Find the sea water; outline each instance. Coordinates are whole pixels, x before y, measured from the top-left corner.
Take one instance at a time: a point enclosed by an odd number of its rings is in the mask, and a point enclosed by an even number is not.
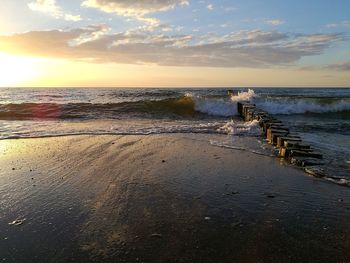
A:
[[[226,135],[220,142],[216,140],[213,144],[225,147],[241,149],[241,146],[237,147],[235,138],[244,136],[252,137],[261,143],[260,130],[256,122],[243,123],[237,115],[237,102],[249,100],[287,124],[293,132],[299,133],[303,140],[311,145],[323,154],[328,171],[336,176],[350,177],[350,89],[328,88],[271,88],[249,89],[234,89],[232,94],[228,94],[228,89],[134,89],[106,89],[102,88],[70,89],[37,89],[1,88],[0,93],[0,139],[30,138],[73,135],[93,134],[98,135],[111,134],[140,135],[168,133],[202,133],[215,135],[220,134]],[[267,148],[265,144],[260,143],[262,150]],[[253,150],[258,153],[263,151]]]

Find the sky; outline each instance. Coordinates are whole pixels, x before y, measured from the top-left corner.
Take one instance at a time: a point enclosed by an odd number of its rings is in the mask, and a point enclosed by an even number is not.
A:
[[[0,0],[0,87],[209,87],[350,87],[350,0],[329,1],[325,0],[221,0],[21,0]]]

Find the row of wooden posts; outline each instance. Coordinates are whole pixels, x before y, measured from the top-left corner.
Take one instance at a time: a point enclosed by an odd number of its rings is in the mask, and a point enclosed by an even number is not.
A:
[[[323,165],[323,156],[309,145],[303,142],[299,135],[294,133],[279,120],[275,118],[265,111],[257,108],[256,105],[248,102],[238,102],[238,111],[241,117],[246,121],[250,121],[257,120],[268,143],[274,145],[278,150],[278,154],[280,158],[283,158],[289,161],[293,164],[303,167],[313,167]]]

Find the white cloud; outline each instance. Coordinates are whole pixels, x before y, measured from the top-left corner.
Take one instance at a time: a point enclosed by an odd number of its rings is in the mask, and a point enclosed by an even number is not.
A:
[[[65,20],[70,21],[77,22],[82,20],[81,16],[79,15],[65,14],[64,17]]]
[[[85,0],[82,4],[83,6],[96,8],[100,9],[105,12],[112,13],[116,13],[120,15],[127,16],[143,16],[147,14],[156,12],[165,11],[175,7],[177,5],[189,5],[189,1],[185,0]]]
[[[51,15],[56,18],[60,18],[62,15],[62,11],[60,7],[58,6],[57,5],[55,0],[36,0],[36,1],[29,3],[28,6],[31,10],[40,12],[47,13]]]
[[[327,24],[326,27],[329,28],[335,28],[339,26],[338,24],[334,23],[330,24]]]
[[[81,6],[100,9],[102,11],[108,13],[114,13],[118,15],[133,18],[147,24],[152,27],[156,27],[161,24],[159,20],[148,16],[149,14],[157,12],[161,12],[166,11],[173,8],[178,5],[181,6],[185,6],[189,5],[189,0],[84,0]]]
[[[74,15],[67,13],[64,12],[61,7],[57,5],[56,0],[36,0],[34,1],[29,3],[28,6],[31,10],[44,13],[54,17],[54,18],[59,19],[63,18],[64,19],[68,21],[78,21],[82,20],[81,16],[79,15]]]
[[[335,23],[327,24],[326,27],[329,28],[345,27],[350,27],[350,20],[347,20],[343,21],[339,23]]]
[[[285,22],[281,20],[277,19],[273,19],[271,20],[265,20],[265,23],[273,26],[278,26],[284,24]]]
[[[215,9],[214,8],[213,4],[209,4],[208,6],[207,4],[207,9],[211,11]]]

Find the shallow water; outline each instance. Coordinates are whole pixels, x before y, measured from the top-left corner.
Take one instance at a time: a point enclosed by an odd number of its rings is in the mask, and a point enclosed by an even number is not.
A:
[[[186,133],[227,134],[233,137],[231,142],[226,141],[228,147],[233,147],[234,136],[248,136],[255,137],[259,135],[256,125],[242,123],[237,115],[237,102],[249,100],[255,103],[258,107],[267,111],[285,122],[306,141],[324,154],[328,170],[332,175],[350,177],[350,171],[349,163],[350,157],[350,89],[323,88],[319,89],[302,89],[270,88],[249,90],[245,89],[234,89],[234,95],[229,96],[226,89],[45,89],[2,89],[0,91],[0,139],[42,137],[90,134],[141,134]]]

